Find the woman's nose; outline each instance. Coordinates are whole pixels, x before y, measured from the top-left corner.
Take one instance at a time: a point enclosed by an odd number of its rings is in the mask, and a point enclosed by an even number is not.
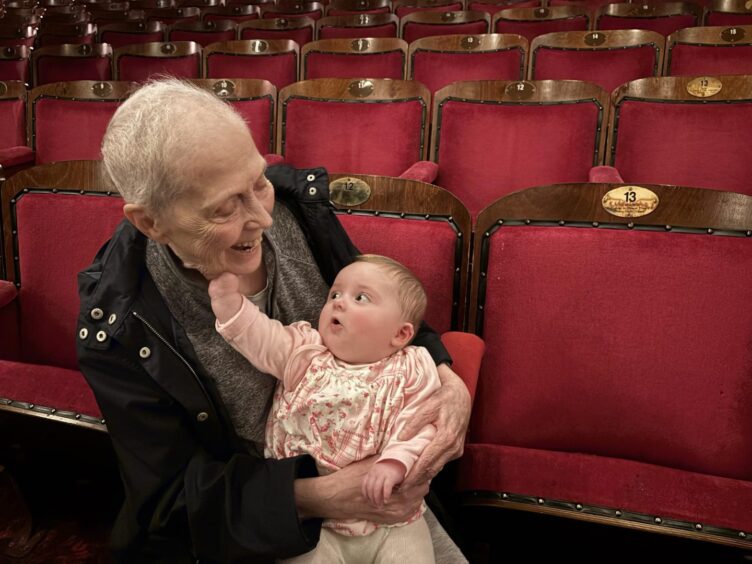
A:
[[[253,228],[257,227],[265,230],[272,226],[272,217],[257,198],[252,196],[248,203],[245,207],[247,216],[246,223],[249,227]]]

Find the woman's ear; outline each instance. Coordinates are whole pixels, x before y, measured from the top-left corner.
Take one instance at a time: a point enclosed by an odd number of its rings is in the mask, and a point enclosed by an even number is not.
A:
[[[412,339],[415,333],[414,327],[412,323],[408,322],[403,322],[400,326],[396,334],[393,338],[391,344],[396,347],[401,348],[407,345]]]
[[[140,231],[149,238],[161,244],[166,244],[169,240],[159,224],[153,214],[148,211],[143,205],[139,204],[128,203],[123,206],[124,216]]]

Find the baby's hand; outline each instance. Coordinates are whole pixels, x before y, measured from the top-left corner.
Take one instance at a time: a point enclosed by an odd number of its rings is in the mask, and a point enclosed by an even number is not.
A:
[[[389,501],[394,487],[402,482],[406,472],[406,468],[402,463],[395,460],[384,460],[374,464],[364,478],[362,488],[362,494],[373,506],[380,507]]]
[[[224,323],[233,317],[241,309],[243,297],[238,290],[239,288],[239,278],[234,274],[226,272],[209,282],[209,294],[213,311],[220,323]]]

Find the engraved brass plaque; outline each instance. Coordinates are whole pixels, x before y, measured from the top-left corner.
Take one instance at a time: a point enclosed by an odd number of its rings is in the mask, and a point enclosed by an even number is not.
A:
[[[632,15],[644,16],[651,15],[655,12],[655,7],[650,4],[643,4],[638,7],[632,10]]]
[[[161,48],[162,53],[167,54],[171,54],[175,52],[176,51],[176,47],[174,44],[170,43],[165,43]]]
[[[281,19],[277,19],[276,24],[277,27],[284,28],[288,27],[289,22],[288,21],[288,20],[284,18],[279,18]]]
[[[659,200],[658,195],[646,188],[638,186],[622,186],[609,191],[602,197],[602,206],[610,214],[620,217],[642,217],[654,211],[659,206]]]
[[[539,8],[534,11],[535,18],[547,18],[550,12],[547,8]]]
[[[444,21],[454,21],[456,17],[456,13],[454,12],[443,12],[441,16],[441,20]]]
[[[220,97],[227,97],[231,95],[235,92],[235,85],[232,81],[224,79],[216,82],[211,86],[215,94]]]
[[[102,98],[107,97],[111,94],[113,89],[111,84],[107,82],[98,82],[92,85],[92,90],[93,94],[97,96]]]
[[[351,50],[358,52],[363,52],[367,50],[370,46],[370,42],[366,39],[356,39],[351,42]]]
[[[205,25],[206,29],[212,30],[215,29],[216,24],[215,23],[213,20],[208,20],[210,21],[206,21],[204,25]]]
[[[690,95],[701,98],[705,98],[713,96],[721,90],[723,85],[720,80],[714,77],[702,76],[703,77],[698,77],[690,81],[687,85],[687,90]]]
[[[365,79],[351,82],[348,88],[349,93],[355,97],[364,98],[372,94],[374,89],[374,85],[372,81]]]
[[[11,58],[15,57],[16,53],[16,48],[12,46],[9,46],[4,48],[2,52],[2,56],[5,58]]]
[[[358,19],[358,23],[361,25],[368,25],[370,21],[369,15],[367,14],[360,14]]]
[[[473,36],[466,36],[461,39],[460,43],[462,48],[466,50],[470,50],[477,49],[481,44],[481,38]]]
[[[721,33],[721,39],[726,42],[731,43],[737,42],[743,40],[747,34],[743,28],[735,27],[725,28]]]
[[[251,51],[255,53],[262,53],[267,51],[268,47],[268,42],[261,40],[253,40],[251,43]]]
[[[509,83],[505,89],[506,96],[513,100],[525,100],[530,98],[534,95],[536,88],[532,83],[524,81]]]
[[[0,81],[0,96],[2,96],[6,94],[8,90],[8,88],[5,82]]]
[[[592,46],[598,46],[603,44],[606,40],[606,34],[598,31],[594,31],[585,35],[584,40],[585,44]]]
[[[370,186],[364,181],[360,179],[352,177],[342,177],[330,183],[330,197],[332,202],[340,206],[345,206],[349,207],[359,205],[365,202],[370,198],[371,192]]]

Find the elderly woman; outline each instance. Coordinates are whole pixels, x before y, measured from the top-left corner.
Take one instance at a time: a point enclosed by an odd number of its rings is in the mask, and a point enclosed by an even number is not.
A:
[[[81,326],[107,337],[78,340],[79,362],[104,414],[119,459],[126,497],[111,538],[117,560],[128,562],[264,562],[308,552],[317,544],[322,518],[356,518],[386,523],[399,522],[415,511],[427,491],[427,482],[447,460],[460,455],[469,412],[469,394],[445,362],[450,359],[434,332],[423,326],[414,343],[425,346],[438,364],[442,385],[404,435],[413,434],[432,421],[439,431],[396,496],[378,510],[362,499],[360,482],[373,461],[366,460],[320,477],[310,456],[273,460],[262,458],[265,423],[274,387],[273,378],[256,372],[215,332],[207,282],[227,270],[240,276],[242,292],[271,316],[285,323],[316,320],[335,274],[357,254],[329,206],[327,176],[323,169],[296,170],[286,166],[267,167],[241,117],[211,94],[173,80],[144,85],[119,108],[108,127],[102,149],[106,177],[125,199],[125,220],[80,278]],[[438,563],[463,560],[438,524],[432,530]]]

